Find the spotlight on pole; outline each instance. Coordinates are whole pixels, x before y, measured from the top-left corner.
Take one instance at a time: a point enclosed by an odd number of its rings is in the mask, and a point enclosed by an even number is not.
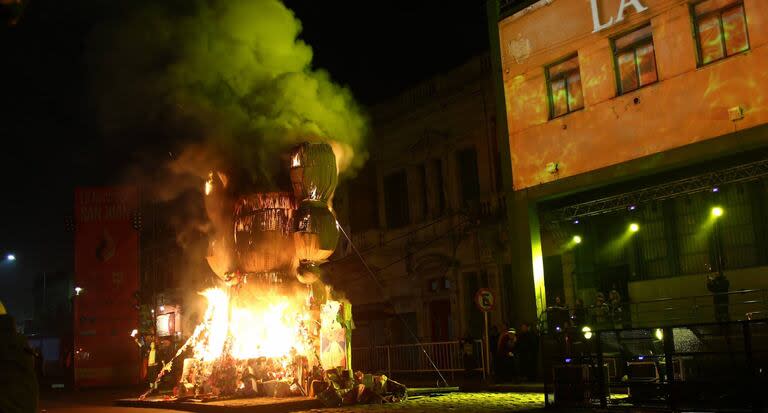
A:
[[[582,237],[578,235],[575,235],[572,240],[575,244],[580,244],[582,241]]]
[[[724,213],[724,211],[722,207],[716,206],[711,209],[711,215],[716,218],[721,217]]]
[[[629,226],[629,231],[633,233],[634,233],[638,232],[640,228],[638,224],[636,223],[631,223]]]

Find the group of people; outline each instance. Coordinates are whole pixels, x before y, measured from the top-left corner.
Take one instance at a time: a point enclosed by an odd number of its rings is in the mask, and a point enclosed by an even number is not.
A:
[[[493,326],[489,335],[490,346],[496,345],[492,350],[494,355],[492,363],[492,371],[497,382],[509,382],[524,379],[530,382],[535,381],[537,376],[538,356],[539,345],[537,333],[526,323],[521,323],[519,330],[503,326],[501,330]]]
[[[625,320],[624,314],[625,310],[621,295],[615,286],[606,295],[602,292],[597,293],[593,304],[587,307],[582,299],[576,299],[572,308],[568,307],[559,296],[556,296],[551,306],[547,309],[549,325],[550,330],[554,332],[561,331],[571,327],[579,327],[588,324],[598,326],[615,325],[620,327]]]

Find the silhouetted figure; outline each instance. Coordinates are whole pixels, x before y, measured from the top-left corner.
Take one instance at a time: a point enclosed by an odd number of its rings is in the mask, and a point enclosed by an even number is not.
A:
[[[500,334],[497,326],[493,325],[490,329],[489,334],[489,352],[493,352],[494,356],[490,357],[491,369],[492,374],[495,376],[497,371],[496,359],[495,355],[497,343],[498,343]]]
[[[719,273],[713,277],[708,275],[707,279],[707,288],[713,295],[713,300],[715,320],[719,322],[725,322],[729,321],[729,297],[728,292],[730,283],[723,273]]]
[[[585,323],[586,319],[586,310],[582,299],[576,299],[575,303],[572,309],[572,322],[575,327],[580,327]]]
[[[604,326],[607,324],[610,313],[610,308],[606,302],[603,293],[597,293],[596,300],[593,310],[594,323],[598,326]]]
[[[609,293],[608,300],[608,304],[610,309],[612,321],[615,324],[621,324],[623,319],[623,306],[621,296],[617,290],[615,285],[613,285],[612,289]]]
[[[520,373],[530,382],[535,381],[537,375],[538,353],[538,341],[535,333],[531,331],[530,327],[527,323],[523,323],[517,335],[517,342],[515,347],[515,351],[520,369]]]
[[[516,376],[516,359],[515,350],[517,339],[515,329],[505,329],[500,335],[496,350],[497,358],[497,378],[501,381],[512,381]]]
[[[17,332],[14,320],[11,316],[6,314],[5,309],[0,302],[0,412],[7,413],[37,412],[38,396],[38,381],[36,380],[34,354],[25,337]]]
[[[548,321],[550,332],[561,332],[565,328],[565,324],[569,321],[569,312],[567,307],[561,300],[560,296],[556,296],[552,305],[548,309]]]

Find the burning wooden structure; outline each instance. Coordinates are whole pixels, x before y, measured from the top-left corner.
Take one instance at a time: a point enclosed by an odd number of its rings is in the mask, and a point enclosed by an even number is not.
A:
[[[339,238],[339,229],[331,203],[338,180],[336,160],[332,148],[324,143],[305,143],[294,149],[291,158],[290,172],[293,192],[263,192],[234,197],[225,174],[215,171],[210,173],[205,185],[205,206],[216,231],[211,238],[207,260],[211,269],[222,281],[222,287],[209,289],[201,293],[209,302],[204,318],[170,363],[165,365],[156,382],[175,367],[181,370],[176,396],[215,397],[244,395],[309,395],[313,380],[327,379],[326,370],[350,370],[351,307],[348,301],[336,298],[331,288],[324,284],[320,266],[333,253]]]

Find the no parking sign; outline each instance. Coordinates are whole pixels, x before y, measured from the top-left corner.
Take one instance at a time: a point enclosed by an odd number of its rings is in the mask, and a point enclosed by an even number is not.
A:
[[[495,303],[495,298],[491,290],[487,288],[481,288],[476,292],[475,297],[475,303],[480,310],[480,311],[487,312],[491,311],[494,307]]]

